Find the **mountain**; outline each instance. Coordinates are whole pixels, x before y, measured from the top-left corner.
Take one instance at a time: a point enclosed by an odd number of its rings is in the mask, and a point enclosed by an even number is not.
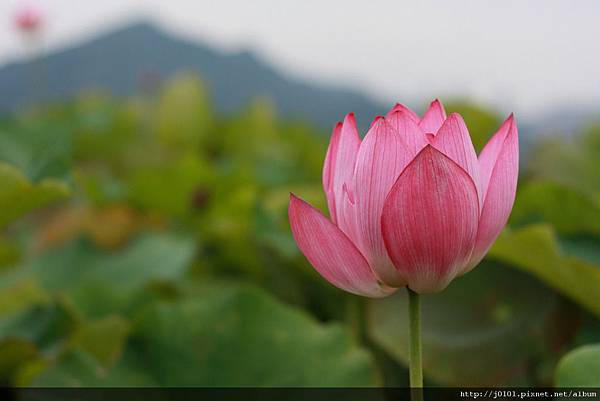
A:
[[[249,52],[225,53],[200,43],[193,43],[170,36],[148,23],[138,23],[103,35],[80,45],[45,56],[41,60],[45,77],[45,99],[50,100],[66,99],[85,89],[104,87],[119,97],[129,95],[139,90],[142,77],[150,73],[164,79],[179,71],[195,71],[203,78],[211,90],[218,112],[229,113],[239,109],[256,96],[265,95],[271,98],[279,113],[287,117],[306,119],[320,126],[329,127],[351,110],[364,119],[360,125],[368,124],[367,118],[384,112],[385,108],[358,92],[337,88],[324,88],[285,76]],[[8,64],[0,68],[0,113],[5,113],[16,109],[25,104],[30,93],[28,82],[33,74],[26,62]]]

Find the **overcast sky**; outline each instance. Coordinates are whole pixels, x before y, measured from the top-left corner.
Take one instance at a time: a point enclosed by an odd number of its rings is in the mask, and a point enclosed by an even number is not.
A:
[[[370,0],[211,0],[103,0],[99,1],[67,0],[0,0],[0,65],[22,56],[21,39],[14,30],[11,17],[22,4],[39,6],[46,14],[45,47],[50,50],[91,36],[95,33],[140,17],[150,18],[176,34],[209,42],[214,46],[232,50],[249,48],[287,74],[325,84],[352,86],[386,102],[464,95],[523,114],[534,114],[565,104],[572,106],[600,104],[600,55],[598,43],[600,36],[600,0],[434,1],[430,0],[394,1]]]

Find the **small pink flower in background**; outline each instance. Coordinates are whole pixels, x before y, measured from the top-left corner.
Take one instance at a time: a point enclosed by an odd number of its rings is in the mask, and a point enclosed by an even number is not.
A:
[[[514,203],[518,173],[518,135],[516,123],[512,115],[506,120],[477,157],[464,120],[457,112],[447,116],[441,102],[435,100],[421,118],[405,106],[398,104],[384,117],[376,117],[362,142],[359,136],[352,112],[334,128],[323,170],[323,183],[331,219],[292,194],[289,207],[289,220],[296,243],[309,261],[321,275],[335,286],[355,294],[371,297],[382,297],[390,294],[400,287],[406,286],[418,293],[440,292],[455,278],[470,271],[481,261],[505,225]]]
[[[22,31],[28,33],[32,33],[39,30],[43,22],[43,19],[41,11],[35,8],[30,6],[26,6],[17,12],[15,16],[15,23],[17,27]]]

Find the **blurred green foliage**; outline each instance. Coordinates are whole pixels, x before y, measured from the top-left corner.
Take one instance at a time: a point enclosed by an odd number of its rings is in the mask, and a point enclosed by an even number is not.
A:
[[[563,387],[596,387],[600,381],[600,344],[593,344],[580,347],[570,352],[562,358],[557,368],[556,375],[556,384]]]
[[[333,386],[406,385],[407,340],[405,291],[386,299],[361,303],[322,280],[300,254],[288,230],[287,209],[290,190],[325,210],[320,174],[329,134],[299,121],[280,121],[268,99],[257,99],[234,116],[215,115],[207,88],[190,74],[181,74],[157,90],[123,102],[95,92],[70,101],[3,118],[0,123],[0,383],[12,385]],[[480,267],[455,282],[445,292],[424,298],[424,366],[427,383],[445,385],[552,385],[558,358],[575,346],[600,341],[600,131],[592,129],[558,148],[542,141],[524,155],[518,197],[509,225]],[[464,101],[446,107],[463,114],[479,150],[502,122],[491,112]],[[588,359],[579,356],[562,363],[556,380],[572,376]]]
[[[492,386],[502,382],[517,385],[528,385],[528,362],[544,352],[545,345],[538,342],[557,304],[557,296],[534,279],[505,265],[489,262],[461,278],[443,292],[422,297],[423,364],[429,378],[438,382],[461,386]],[[406,322],[408,318],[408,296],[402,291],[399,295],[372,302],[372,337],[391,355],[407,365],[409,358],[407,344],[409,340]]]

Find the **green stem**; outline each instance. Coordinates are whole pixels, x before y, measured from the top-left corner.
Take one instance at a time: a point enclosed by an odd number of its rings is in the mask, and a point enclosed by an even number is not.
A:
[[[411,392],[413,401],[422,400],[423,375],[422,372],[422,356],[421,333],[421,324],[420,301],[419,294],[413,291],[407,287],[409,299],[409,322],[410,336],[409,361],[410,383],[411,389],[418,389]]]
[[[357,296],[348,296],[347,311],[347,320],[356,341],[360,344],[364,344],[366,337],[366,315],[365,311],[366,307],[366,301],[364,298]]]

